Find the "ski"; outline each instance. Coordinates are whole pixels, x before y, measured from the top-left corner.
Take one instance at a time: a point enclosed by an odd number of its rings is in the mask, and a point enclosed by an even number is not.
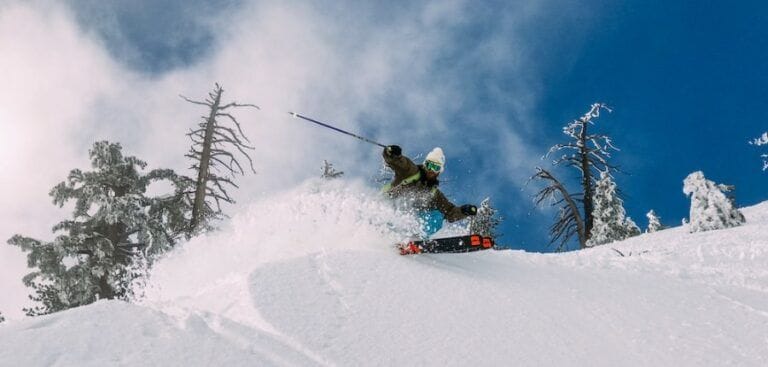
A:
[[[494,246],[494,242],[492,238],[475,235],[460,236],[434,239],[411,241],[405,244],[399,244],[398,247],[401,255],[407,255],[425,253],[460,253],[471,252],[489,249]]]

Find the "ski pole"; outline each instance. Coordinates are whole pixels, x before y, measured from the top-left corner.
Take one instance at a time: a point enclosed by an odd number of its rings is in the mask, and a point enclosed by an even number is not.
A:
[[[339,132],[356,138],[371,144],[377,145],[381,147],[385,148],[387,146],[369,139],[349,132],[335,127],[319,121],[313,119],[299,114],[294,112],[289,112],[292,116],[306,120],[322,126]]]

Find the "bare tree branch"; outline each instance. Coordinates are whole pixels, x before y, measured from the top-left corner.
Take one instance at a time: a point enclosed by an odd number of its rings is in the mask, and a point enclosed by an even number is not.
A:
[[[260,107],[256,105],[252,104],[240,104],[232,102],[220,108],[223,110],[227,109],[231,107],[253,107],[259,110],[260,110]]]
[[[213,103],[206,103],[193,100],[185,96],[181,95],[178,96],[190,103],[207,106],[207,107],[211,107],[211,104]],[[208,102],[207,100],[206,102]]]
[[[577,205],[572,197],[561,183],[549,172],[537,166],[537,172],[530,180],[537,179],[542,180],[549,183],[535,197],[535,201],[536,205],[540,205],[543,201],[548,199],[553,200],[559,195],[561,199],[557,200],[556,204],[565,203],[560,208],[557,218],[550,231],[552,238],[551,243],[560,242],[558,249],[562,248],[573,235],[577,234],[581,248],[586,247],[586,240],[585,227]]]

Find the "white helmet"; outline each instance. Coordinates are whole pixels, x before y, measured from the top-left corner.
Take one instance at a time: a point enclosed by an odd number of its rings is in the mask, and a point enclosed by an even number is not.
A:
[[[445,156],[442,149],[440,147],[436,147],[428,153],[425,159],[424,164],[425,166],[429,165],[426,163],[430,162],[439,166],[439,170],[436,171],[439,173],[443,172],[445,165]]]

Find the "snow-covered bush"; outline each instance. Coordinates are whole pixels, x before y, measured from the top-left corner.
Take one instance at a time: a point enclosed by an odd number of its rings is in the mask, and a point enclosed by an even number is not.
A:
[[[749,143],[757,146],[768,145],[768,132],[764,132],[759,138],[757,138]],[[760,156],[764,159],[763,162],[763,170],[768,170],[768,154],[763,154]]]
[[[729,198],[720,190],[726,186],[716,184],[712,181],[706,179],[702,171],[698,171],[690,174],[684,181],[684,185],[683,192],[691,198],[689,230],[692,233],[733,227],[738,226],[745,222],[744,216],[735,206],[733,200]]]
[[[327,160],[323,160],[323,164],[321,168],[322,172],[321,177],[325,179],[330,179],[337,178],[343,175],[345,173],[342,171],[338,171],[334,168],[332,163],[328,162]]]
[[[648,219],[648,226],[646,232],[649,233],[657,232],[658,231],[664,229],[664,227],[661,223],[661,221],[660,217],[656,214],[654,210],[650,210],[646,215]]]
[[[640,229],[631,218],[626,217],[626,212],[623,206],[623,201],[616,191],[616,185],[612,178],[609,174],[602,172],[600,178],[596,184],[594,198],[594,208],[593,213],[594,223],[589,240],[587,242],[588,247],[619,241],[640,234]]]
[[[497,210],[490,204],[490,198],[485,198],[481,203],[476,216],[474,216],[469,225],[469,232],[472,234],[478,234],[485,236],[496,238],[498,237],[498,233],[496,232],[496,228],[501,222],[503,219],[497,216]]]
[[[0,312],[0,323],[4,322],[5,320],[5,319],[2,314],[2,312]]]

